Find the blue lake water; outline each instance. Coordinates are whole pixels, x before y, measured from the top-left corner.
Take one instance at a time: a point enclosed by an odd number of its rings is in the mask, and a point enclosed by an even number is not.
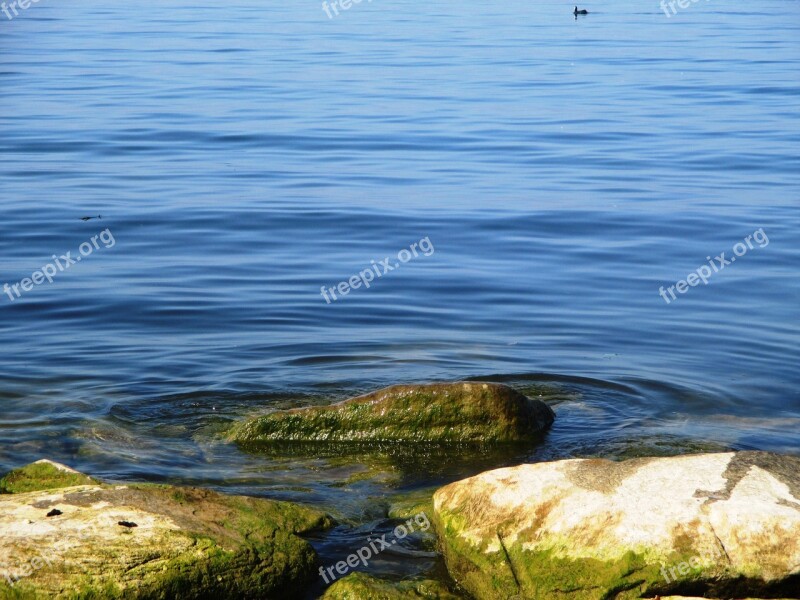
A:
[[[363,509],[351,488],[321,480],[315,462],[246,455],[216,437],[230,419],[268,408],[327,402],[399,382],[477,378],[502,380],[551,401],[559,418],[542,446],[505,462],[583,455],[623,456],[649,450],[709,446],[800,453],[800,76],[800,17],[792,0],[694,3],[668,18],[655,0],[589,4],[590,15],[574,19],[571,2],[365,1],[329,19],[318,1],[237,0],[199,5],[187,0],[40,2],[10,20],[0,14],[0,281],[13,286],[50,263],[54,280],[0,294],[0,467],[4,470],[46,456],[106,478],[175,481],[343,507],[352,514]],[[759,229],[760,241],[717,273],[667,303],[658,293],[733,248]],[[434,455],[421,473],[402,480],[408,486],[436,483],[499,464],[493,457],[466,459],[448,471]],[[399,267],[329,303],[319,293],[388,258]],[[397,253],[425,238],[433,251],[399,264]],[[83,259],[61,271],[66,253]]]

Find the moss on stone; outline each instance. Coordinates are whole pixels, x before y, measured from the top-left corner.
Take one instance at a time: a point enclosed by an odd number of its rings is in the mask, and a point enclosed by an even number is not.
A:
[[[0,496],[0,555],[9,556],[0,570],[0,598],[57,598],[61,599],[122,598],[198,598],[219,597],[254,598],[293,597],[301,595],[313,573],[316,557],[313,547],[296,535],[332,525],[330,518],[322,512],[291,503],[220,494],[209,490],[148,484],[122,485],[97,484]],[[34,568],[29,567],[44,552],[47,558]],[[59,514],[47,518],[48,509],[58,506]],[[136,523],[135,527],[122,527],[117,521]]]
[[[785,467],[786,459],[773,469],[783,478],[762,494],[757,484],[724,492],[741,494],[734,507],[740,510],[744,493],[751,501],[753,519],[762,529],[761,536],[744,537],[757,549],[761,564],[741,559],[742,545],[737,546],[740,529],[726,527],[723,492],[702,488],[717,472],[731,488],[730,476],[770,479],[752,463],[746,472],[728,455],[708,454],[694,457],[637,459],[621,463],[593,460],[566,461],[501,469],[443,487],[434,496],[433,521],[450,574],[468,593],[481,600],[519,598],[527,599],[621,600],[676,594],[726,598],[751,596],[780,597],[800,589],[800,573],[794,560],[779,562],[778,557],[793,556],[797,520],[791,512],[798,504],[785,498],[796,474]],[[663,484],[677,479],[685,484],[678,494]],[[712,527],[703,511],[719,511]],[[744,511],[732,511],[735,525]],[[756,457],[763,464],[774,459],[760,455]],[[643,514],[641,506],[650,500],[650,510]],[[768,492],[774,489],[782,490],[776,498]],[[739,462],[756,461],[745,455]],[[777,484],[788,481],[784,489]],[[626,505],[627,496],[635,499]],[[765,570],[772,561],[772,571]]]
[[[442,540],[442,549],[449,571],[460,585],[477,599],[523,598],[527,600],[571,599],[578,600],[596,600],[600,598],[613,598],[617,599],[638,598],[647,591],[658,592],[666,587],[657,567],[652,566],[640,553],[628,552],[620,559],[604,561],[593,558],[579,559],[562,558],[554,551],[532,551],[524,549],[521,544],[499,537],[492,541],[496,549],[489,549],[489,542],[476,546],[458,535],[460,528],[449,521],[451,516],[438,514],[434,520]]]
[[[97,480],[59,464],[46,460],[40,460],[10,472],[0,480],[0,494],[12,494],[84,485],[91,485],[98,484]]]
[[[461,597],[451,592],[443,583],[431,580],[416,580],[393,582],[383,580],[361,573],[354,573],[332,584],[320,600],[457,600]]]
[[[433,514],[433,495],[437,488],[425,488],[425,489],[396,494],[391,497],[387,515],[389,518],[404,519],[410,518],[418,514],[423,513],[430,518]]]
[[[571,541],[565,538],[560,544],[551,536],[552,547],[548,549],[533,549],[528,536],[524,535],[514,540],[505,539],[499,529],[495,539],[469,540],[460,535],[464,531],[466,520],[463,514],[451,512],[441,509],[433,515],[433,523],[440,537],[442,551],[449,571],[459,584],[477,599],[523,598],[527,600],[564,599],[595,600],[602,598],[625,600],[672,592],[696,591],[707,587],[703,582],[715,577],[724,582],[728,574],[723,570],[714,570],[710,568],[692,569],[676,581],[667,582],[661,570],[664,565],[671,566],[690,561],[698,553],[690,547],[684,552],[672,552],[656,559],[649,549],[610,551],[608,560],[594,557],[581,558],[564,556],[558,549],[571,547]]]
[[[461,383],[408,386],[398,385],[334,405],[275,412],[234,425],[228,439],[241,444],[272,442],[407,442],[466,443],[535,441],[554,419],[553,411],[541,401],[527,398],[509,387],[491,383]]]

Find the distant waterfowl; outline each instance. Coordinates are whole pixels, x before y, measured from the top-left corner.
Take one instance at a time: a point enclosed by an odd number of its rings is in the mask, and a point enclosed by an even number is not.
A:
[[[575,6],[573,15],[574,14],[575,16],[580,15],[586,15],[588,14],[588,10],[583,9],[579,10],[577,6]]]

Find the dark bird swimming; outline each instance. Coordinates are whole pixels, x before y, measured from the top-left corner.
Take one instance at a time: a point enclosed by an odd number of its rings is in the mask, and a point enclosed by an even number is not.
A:
[[[575,6],[573,15],[574,14],[575,16],[580,15],[586,15],[588,14],[588,10],[583,9],[579,10],[577,6]]]

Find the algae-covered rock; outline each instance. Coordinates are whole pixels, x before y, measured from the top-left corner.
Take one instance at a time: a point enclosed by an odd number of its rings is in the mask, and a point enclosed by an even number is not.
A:
[[[436,490],[432,487],[408,492],[394,494],[390,497],[390,501],[387,513],[387,517],[399,519],[406,519],[421,513],[428,514],[433,514],[433,495]]]
[[[296,534],[331,525],[325,514],[290,503],[225,495],[207,490],[147,484],[113,485],[99,483],[60,465],[36,463],[11,473],[4,480],[4,488],[23,492],[0,495],[0,598],[245,598],[284,598],[299,594],[313,574],[316,556],[310,545]],[[38,490],[35,480],[38,473],[53,489]],[[81,484],[62,487],[76,480]]]
[[[89,485],[99,483],[90,477],[58,463],[43,459],[22,467],[9,473],[0,480],[0,494],[12,494],[82,485]]]
[[[415,385],[398,385],[332,405],[274,412],[236,425],[230,433],[230,439],[239,443],[266,442],[423,442],[451,443],[514,442],[534,440],[553,422],[554,414],[548,406],[539,400],[529,398],[502,384],[474,382]]]
[[[434,520],[448,568],[454,579],[476,598],[574,599],[627,598],[674,594],[716,597],[762,597],[795,596],[800,588],[800,458],[756,452],[744,452],[636,459],[617,463],[605,460],[568,460],[493,470],[446,486],[434,494]]]
[[[451,593],[444,584],[433,580],[416,580],[396,582],[385,581],[362,573],[353,573],[331,585],[320,600],[459,600],[460,596]]]

